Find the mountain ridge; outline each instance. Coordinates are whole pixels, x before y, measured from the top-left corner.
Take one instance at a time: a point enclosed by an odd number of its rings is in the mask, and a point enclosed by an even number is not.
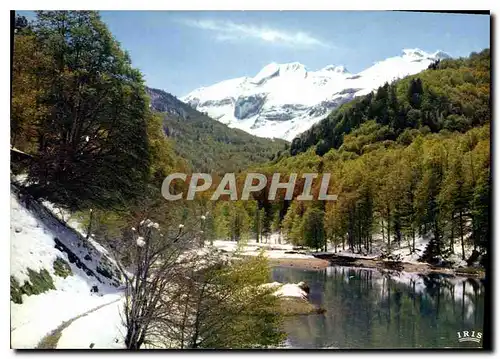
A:
[[[350,73],[345,65],[328,65],[316,71],[311,71],[304,65],[299,62],[279,64],[274,62],[265,66],[253,77],[246,76],[222,81],[210,86],[198,88],[181,98],[183,102],[219,121],[233,128],[239,128],[247,132],[260,137],[280,138],[291,140],[323,118],[340,105],[358,96],[365,95],[383,84],[405,76],[417,73],[425,69],[436,60],[450,58],[451,56],[440,50],[430,53],[417,48],[412,49],[403,49],[401,55],[384,59],[357,73]]]

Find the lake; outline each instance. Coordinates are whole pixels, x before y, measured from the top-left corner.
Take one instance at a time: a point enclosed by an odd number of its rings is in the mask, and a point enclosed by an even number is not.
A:
[[[286,346],[293,348],[335,348],[366,349],[401,348],[463,348],[480,347],[482,342],[459,342],[457,332],[468,331],[468,335],[476,337],[483,331],[484,299],[484,287],[480,280],[437,274],[426,275],[400,272],[382,273],[375,269],[365,269],[337,266],[333,266],[322,270],[311,270],[277,267],[272,270],[273,280],[284,283],[306,282],[310,287],[309,299],[311,303],[323,307],[327,310],[326,314],[289,317],[285,319],[284,328],[288,335]]]

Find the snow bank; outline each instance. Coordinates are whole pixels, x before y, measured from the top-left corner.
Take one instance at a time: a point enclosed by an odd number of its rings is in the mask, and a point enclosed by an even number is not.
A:
[[[85,293],[73,292],[66,292],[58,290],[50,290],[48,292],[32,296],[23,296],[23,304],[11,303],[11,347],[17,349],[31,349],[35,348],[42,338],[63,323],[100,305],[108,303],[119,298],[118,294],[110,294],[103,296],[93,296]]]
[[[35,270],[45,268],[53,275],[53,262],[58,256],[68,262],[67,254],[55,248],[56,240],[71,251],[93,274],[88,276],[85,271],[72,263],[70,265],[73,273],[80,275],[90,285],[96,285],[106,291],[115,292],[118,285],[116,262],[112,259],[104,248],[92,240],[86,240],[73,228],[57,220],[52,212],[36,202],[30,201],[30,210],[28,211],[15,195],[11,193],[11,273],[21,284],[28,279],[27,268]],[[111,278],[99,272],[105,270],[110,271]]]
[[[125,349],[124,340],[126,329],[122,322],[121,314],[122,310],[123,302],[121,301],[106,306],[81,318],[77,319],[64,330],[58,342],[57,349],[89,349],[92,343],[92,349]]]
[[[273,282],[271,283],[267,283],[263,285],[264,287],[277,288],[277,290],[273,294],[279,297],[295,297],[305,299],[307,298],[307,293],[300,287],[302,283],[295,284],[291,283],[284,284],[277,282]]]
[[[111,302],[119,298],[121,294],[115,286],[118,281],[115,277],[109,278],[99,273],[97,268],[105,268],[113,273],[115,269],[113,265],[114,261],[90,243],[83,245],[82,240],[72,229],[65,226],[54,218],[41,205],[30,202],[30,210],[27,210],[14,193],[11,193],[11,274],[22,286],[25,281],[29,281],[28,268],[38,272],[43,269],[47,270],[52,278],[55,290],[50,290],[38,295],[22,295],[22,304],[11,302],[11,344],[13,348],[34,348],[45,335],[57,328],[60,324],[100,305]],[[69,264],[72,274],[64,278],[56,275],[53,264],[58,257],[65,260]],[[80,268],[69,260],[67,253],[56,248],[55,238],[67,248],[71,250],[86,268]],[[91,288],[98,286],[98,293],[92,293]],[[94,274],[90,276],[86,272],[90,271]]]
[[[335,247],[330,244],[327,252],[320,252],[323,254],[335,254],[343,256],[361,259],[377,259],[387,251],[387,244],[386,239],[383,239],[381,235],[374,235],[372,241],[372,247],[369,253],[363,246],[361,253],[357,253],[357,250],[353,251],[347,248],[347,243],[345,251],[337,245],[337,252],[335,253]],[[425,249],[429,241],[429,238],[416,237],[415,245],[416,249],[416,253],[410,253],[410,248],[408,245],[407,241],[402,241],[400,248],[395,240],[391,237],[391,254],[396,257],[399,256],[402,261],[409,262],[416,262]]]

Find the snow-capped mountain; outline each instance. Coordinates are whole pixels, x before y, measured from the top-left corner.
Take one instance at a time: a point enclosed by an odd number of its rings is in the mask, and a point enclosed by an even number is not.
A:
[[[211,117],[231,127],[239,128],[259,137],[276,137],[290,140],[323,118],[335,108],[356,96],[365,95],[383,84],[408,75],[415,74],[427,68],[433,61],[451,57],[442,51],[430,53],[417,49],[405,49],[400,56],[392,57],[376,63],[372,66],[356,74],[351,73],[343,66],[330,65],[316,71],[310,71],[303,65],[297,62],[282,64],[272,63],[266,66],[254,77],[242,77],[223,81],[208,87],[198,88],[181,99],[199,111],[205,112]]]

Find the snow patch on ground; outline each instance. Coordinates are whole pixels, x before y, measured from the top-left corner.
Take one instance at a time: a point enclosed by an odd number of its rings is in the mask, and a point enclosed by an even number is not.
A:
[[[63,332],[58,342],[57,349],[89,349],[92,343],[92,349],[125,349],[124,340],[126,329],[123,324],[121,315],[123,307],[123,300],[106,306],[81,318],[78,319],[67,327]]]
[[[35,296],[23,296],[23,304],[11,303],[11,347],[17,349],[34,349],[43,337],[63,323],[100,305],[108,303],[119,298],[119,294],[110,294],[103,296],[94,296],[86,293],[72,292],[66,292],[58,290],[52,290]],[[83,332],[85,337],[88,331],[83,331],[79,334],[81,337]]]
[[[346,246],[344,251],[341,245],[336,248],[333,244],[328,244],[327,251],[315,251],[308,248],[297,250],[294,245],[287,243],[283,236],[278,233],[273,233],[258,243],[254,240],[242,241],[217,240],[213,242],[213,246],[221,250],[232,253],[237,252],[241,255],[250,256],[254,256],[258,255],[262,252],[265,257],[275,259],[311,259],[319,255],[327,255],[334,254],[352,258],[372,260],[387,257],[387,240],[383,238],[380,234],[373,236],[371,251],[367,251],[363,246],[360,252],[356,249],[352,251]],[[431,239],[431,235],[416,236],[415,241],[415,251],[413,251],[413,241],[402,240],[400,244],[393,238],[391,238],[390,260],[397,260],[407,263],[419,263],[419,260],[425,251]],[[462,260],[462,251],[460,241],[454,243],[454,253],[444,258],[447,261],[451,262],[454,268],[467,267],[466,262]],[[473,247],[466,243],[465,248],[465,259],[469,258],[472,253]]]
[[[415,251],[412,251],[413,247],[413,242],[410,243],[406,240],[402,240],[400,244],[391,237],[391,247],[390,252],[392,259],[408,263],[419,263],[419,259],[424,253],[431,239],[431,234],[424,236],[417,236],[415,239]],[[387,253],[387,241],[383,239],[381,235],[375,235],[373,238],[372,249],[369,253],[364,247],[359,254],[356,249],[354,252],[347,248],[343,250],[337,246],[337,252],[333,245],[328,245],[328,252],[318,252],[318,254],[335,254],[347,257],[362,259],[375,259],[379,258]],[[466,267],[467,263],[462,260],[462,251],[460,241],[455,241],[453,249],[453,253],[447,256],[444,260],[451,262],[454,268]],[[472,253],[473,247],[469,244],[464,245],[465,259],[469,258]]]
[[[279,297],[295,297],[305,299],[307,299],[307,293],[299,286],[304,283],[293,284],[295,283],[287,283],[285,284],[277,282],[273,282],[271,283],[267,283],[262,286],[272,288],[279,288],[273,294]]]
[[[37,271],[44,269],[48,271],[52,278],[56,289],[48,291],[38,295],[22,295],[23,304],[11,303],[11,344],[13,348],[34,348],[45,335],[57,328],[60,324],[100,305],[111,302],[119,298],[121,294],[116,287],[112,285],[117,279],[110,280],[97,272],[97,267],[106,262],[109,270],[114,267],[108,263],[113,261],[92,245],[78,245],[82,241],[74,232],[56,220],[34,203],[30,203],[30,210],[26,209],[17,197],[15,193],[11,193],[11,275],[22,285],[29,280],[28,273],[28,268]],[[88,276],[85,271],[70,262],[66,253],[55,248],[55,237],[68,248],[93,272],[95,276]],[[64,259],[69,265],[73,274],[65,278],[55,275],[53,264],[58,257]],[[92,293],[91,288],[98,286],[98,293]],[[83,259],[87,255],[91,256],[89,260]]]
[[[430,240],[429,236],[417,236],[415,240],[415,252],[411,251],[413,244],[406,241],[401,241],[400,245],[391,237],[391,253],[393,257],[405,262],[414,263],[418,261],[418,260],[425,250]],[[357,251],[352,251],[347,248],[344,250],[337,248],[337,252],[336,254],[348,257],[363,259],[374,259],[378,258],[387,252],[387,243],[380,234],[373,236],[372,249],[370,253],[363,247],[361,253],[357,253]],[[335,253],[335,248],[331,244],[328,248],[328,253]]]
[[[243,242],[217,240],[213,242],[213,246],[221,250],[234,253],[237,252],[241,255],[248,256],[256,256],[262,253],[266,258],[281,259],[314,259],[313,255],[303,251],[295,251],[298,252],[304,252],[302,253],[286,253],[293,251],[293,245],[289,244],[265,243],[258,243],[254,240]]]

